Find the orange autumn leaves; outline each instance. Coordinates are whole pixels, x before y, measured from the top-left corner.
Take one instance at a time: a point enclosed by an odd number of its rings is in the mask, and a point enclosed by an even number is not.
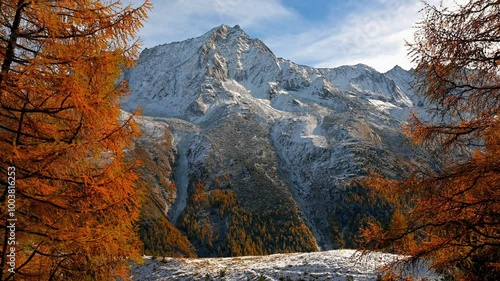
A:
[[[499,116],[500,96],[499,42],[500,32],[500,2],[474,0],[455,8],[425,6],[423,20],[418,24],[414,43],[410,44],[410,53],[417,64],[414,87],[427,101],[434,118],[430,120],[421,120],[415,115],[405,129],[407,134],[416,144],[425,146],[440,160],[434,168],[415,167],[404,180],[398,181],[374,176],[366,181],[375,193],[391,202],[397,211],[391,224],[385,227],[375,223],[363,231],[365,246],[378,249],[387,249],[410,256],[409,260],[426,262],[435,270],[457,280],[500,280],[500,120]],[[390,273],[388,279],[396,277]]]
[[[119,101],[126,91],[125,84],[116,84],[123,67],[129,67],[137,52],[137,46],[129,43],[143,21],[151,5],[147,2],[136,8],[129,6],[124,7],[118,2],[81,0],[73,1],[30,1],[17,0],[0,2],[0,37],[0,131],[1,171],[4,176],[8,166],[16,166],[17,175],[17,212],[16,279],[31,280],[104,280],[120,276],[128,278],[128,259],[138,257],[140,244],[134,224],[138,218],[138,197],[137,176],[132,169],[138,164],[124,153],[139,132],[131,119],[120,117]],[[12,278],[2,258],[2,280]],[[2,242],[2,255],[7,251]],[[6,202],[2,196],[2,209]],[[6,232],[2,231],[2,241]]]

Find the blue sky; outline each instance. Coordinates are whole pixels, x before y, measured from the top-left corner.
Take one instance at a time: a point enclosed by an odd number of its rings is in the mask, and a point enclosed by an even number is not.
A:
[[[397,64],[407,69],[412,67],[408,58],[404,40],[411,41],[413,37],[413,27],[419,16],[420,2],[415,0],[208,0],[152,0],[153,9],[148,20],[139,34],[145,48],[199,36],[216,26],[223,24],[233,26],[238,24],[252,37],[261,39],[277,56],[302,64],[318,67],[332,67],[362,63],[369,65],[380,71],[385,72]],[[141,0],[128,0],[135,4]]]

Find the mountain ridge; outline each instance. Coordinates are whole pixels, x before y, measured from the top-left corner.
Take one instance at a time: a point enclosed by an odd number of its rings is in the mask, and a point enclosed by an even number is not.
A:
[[[201,256],[216,256],[218,250],[224,255],[234,255],[241,251],[230,251],[229,245],[240,245],[242,249],[259,248],[262,254],[302,250],[329,249],[355,245],[355,234],[372,217],[384,223],[390,219],[391,208],[378,201],[375,206],[366,199],[354,203],[353,198],[363,198],[367,192],[358,181],[373,171],[394,178],[401,177],[405,170],[399,166],[403,159],[411,165],[428,160],[428,156],[412,146],[402,133],[400,127],[412,111],[425,112],[425,108],[411,90],[412,72],[396,67],[383,74],[363,64],[320,69],[296,64],[288,60],[277,58],[262,41],[250,37],[241,28],[222,25],[198,37],[162,45],[143,51],[134,69],[127,73],[131,94],[124,102],[124,109],[131,111],[140,106],[144,115],[153,121],[165,124],[172,132],[172,143],[176,152],[173,167],[176,187],[174,203],[166,203],[167,215],[181,231],[187,235]],[[216,210],[222,195],[237,199],[231,203],[237,212],[230,213],[230,217],[258,218],[261,228],[266,229],[275,223],[277,227],[291,226],[307,239],[292,238],[282,245],[259,245],[264,242],[273,243],[259,230],[244,241],[225,235],[231,228],[230,218],[219,216]],[[206,226],[205,235],[190,233],[194,231],[189,225],[194,221]],[[277,237],[288,237],[290,233],[275,230]],[[240,227],[251,233],[250,225],[244,223]],[[201,197],[206,198],[209,203],[194,202]]]

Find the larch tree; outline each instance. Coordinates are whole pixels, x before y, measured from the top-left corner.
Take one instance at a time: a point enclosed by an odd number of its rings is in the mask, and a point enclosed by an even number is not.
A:
[[[392,223],[386,227],[374,223],[363,231],[366,247],[378,249],[395,249],[398,253],[409,255],[408,261],[418,261],[428,263],[430,267],[454,280],[500,280],[500,47],[500,0],[471,0],[464,4],[455,4],[451,7],[425,5],[422,21],[417,24],[414,43],[409,44],[410,53],[417,64],[415,86],[416,92],[426,98],[433,117],[429,120],[422,120],[417,116],[412,117],[405,128],[408,135],[417,145],[422,145],[433,151],[440,160],[440,168],[432,169],[416,167],[405,180],[395,181],[373,176],[367,182],[377,194],[389,200],[398,210]],[[389,280],[395,274],[387,274]]]
[[[0,280],[108,280],[120,277],[128,280],[129,259],[139,257],[141,244],[137,237],[136,222],[138,218],[139,192],[138,177],[133,169],[138,163],[126,154],[138,131],[132,119],[121,115],[118,102],[127,90],[125,83],[119,83],[122,69],[130,67],[139,47],[131,41],[142,24],[150,7],[147,0],[140,7],[124,6],[118,1],[80,0],[1,0],[0,6],[0,181],[5,187],[0,195],[1,209],[1,261]]]

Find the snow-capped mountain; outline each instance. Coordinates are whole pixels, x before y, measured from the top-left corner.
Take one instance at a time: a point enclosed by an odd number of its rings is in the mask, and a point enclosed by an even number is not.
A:
[[[296,237],[312,235],[316,244],[322,249],[330,249],[346,245],[353,245],[356,231],[370,216],[386,222],[391,212],[380,203],[375,205],[363,200],[351,201],[355,195],[365,195],[364,190],[357,181],[371,171],[394,177],[401,176],[405,170],[399,165],[402,159],[409,163],[426,157],[423,153],[413,148],[401,131],[401,126],[412,111],[423,112],[421,101],[415,98],[409,86],[413,73],[397,66],[384,74],[364,64],[321,69],[300,65],[275,56],[262,41],[250,37],[238,26],[231,27],[222,25],[197,38],[162,45],[143,51],[134,69],[124,75],[128,78],[131,94],[122,106],[131,112],[139,106],[149,122],[166,125],[173,134],[172,143],[177,150],[173,168],[176,192],[171,194],[174,204],[165,203],[170,220],[186,232],[189,228],[186,219],[193,216],[199,225],[209,221],[210,247],[200,235],[189,237],[201,256],[213,256],[218,246],[223,255],[235,254],[224,250],[231,238],[225,235],[231,227],[228,219],[211,210],[193,213],[191,194],[196,191],[195,183],[203,183],[204,194],[212,195],[214,188],[234,192],[239,206],[246,212],[260,216],[264,226],[284,227],[289,224],[302,230],[301,235],[281,234],[285,242],[266,249],[263,253],[305,250],[314,250],[317,246]],[[256,246],[265,239],[254,233],[249,244]]]

